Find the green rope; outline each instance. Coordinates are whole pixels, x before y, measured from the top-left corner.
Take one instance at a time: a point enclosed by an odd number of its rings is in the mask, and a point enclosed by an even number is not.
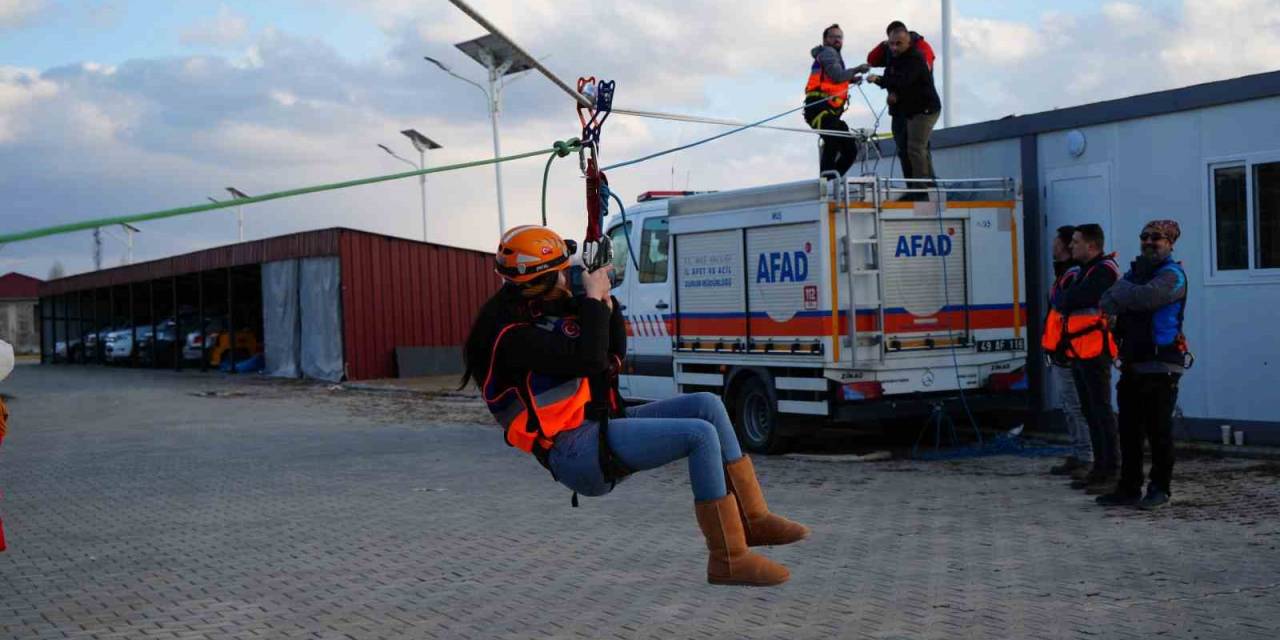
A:
[[[577,138],[572,138],[566,141],[558,141],[554,143],[552,152],[549,156],[545,166],[542,184],[541,199],[542,225],[547,227],[547,187],[549,179],[549,170],[554,160],[558,157],[565,157],[575,151],[579,151],[583,148],[581,141]]]
[[[491,159],[481,160],[373,177],[282,191],[256,196],[131,215],[102,218],[35,229],[27,231],[0,235],[0,244],[4,244],[106,226],[167,218],[256,203],[325,191],[335,190],[424,175],[505,162],[537,156],[549,152],[563,156],[581,147],[576,138],[568,141],[558,141],[550,148]]]

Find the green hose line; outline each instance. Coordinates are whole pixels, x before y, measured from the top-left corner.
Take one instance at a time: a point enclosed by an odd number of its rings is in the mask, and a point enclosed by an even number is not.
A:
[[[557,141],[553,146],[554,149],[549,156],[545,166],[542,184],[541,199],[542,225],[547,227],[547,187],[549,179],[549,170],[554,160],[558,157],[565,157],[574,151],[579,151],[583,148],[580,140],[575,137],[565,141]]]
[[[559,141],[551,148],[494,158],[373,177],[282,191],[257,196],[131,215],[95,219],[0,235],[0,244],[4,244],[106,226],[167,218],[303,195],[413,177],[505,162],[537,156],[548,153],[566,155],[580,146],[576,139]]]

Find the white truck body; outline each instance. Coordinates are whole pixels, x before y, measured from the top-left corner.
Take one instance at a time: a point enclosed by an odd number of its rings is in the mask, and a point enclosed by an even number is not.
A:
[[[871,177],[808,181],[644,202],[627,210],[626,230],[617,212],[607,221],[619,281],[613,293],[623,305],[628,328],[628,359],[620,380],[623,395],[634,401],[656,400],[691,391],[712,391],[723,396],[738,421],[746,413],[765,411],[764,417],[803,415],[848,421],[868,412],[891,416],[901,400],[957,395],[959,389],[979,395],[1018,390],[1017,374],[1026,360],[1025,309],[1021,284],[1019,210],[1008,181],[973,183],[974,188],[947,186],[947,192],[970,200],[944,202],[940,192],[929,202],[886,202],[896,191],[888,180]],[[763,383],[770,406],[755,406],[734,394],[753,376]],[[771,443],[745,439],[752,449],[777,449]]]

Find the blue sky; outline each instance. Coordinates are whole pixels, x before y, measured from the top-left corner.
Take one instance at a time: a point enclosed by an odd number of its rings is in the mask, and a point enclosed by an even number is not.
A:
[[[385,54],[391,41],[377,25],[374,15],[343,3],[272,0],[245,2],[87,0],[83,2],[52,3],[22,28],[8,33],[0,41],[0,60],[9,65],[45,68],[83,61],[117,64],[133,58],[204,54],[221,49],[183,42],[182,33],[198,21],[216,16],[222,6],[246,18],[251,33],[270,26],[300,35],[322,38],[345,56],[364,60]],[[1041,2],[1022,0],[953,1],[954,15],[1034,23],[1047,11],[1076,15],[1097,13],[1107,0],[1081,0]],[[1140,4],[1153,10],[1176,11],[1180,3],[1170,0],[1151,0]]]
[[[411,154],[398,130],[416,127],[446,146],[428,159],[433,165],[479,159],[490,154],[489,122],[479,92],[429,67],[420,56],[437,56],[475,80],[482,71],[452,46],[484,32],[444,0],[125,1],[1,0],[0,10],[0,232],[200,203],[232,184],[251,194],[400,171],[404,166],[377,149],[378,142]],[[618,105],[750,121],[795,106],[819,31],[832,20],[843,24],[851,62],[881,38],[887,21],[901,18],[940,47],[937,0],[900,0],[889,13],[882,1],[670,0],[472,0],[472,4],[568,80],[586,74],[618,80]],[[1276,69],[1280,57],[1280,3],[1274,0],[1032,1],[954,0],[952,122],[961,124]],[[807,177],[816,165],[814,139],[806,134],[753,131],[610,175],[612,185],[629,200],[642,191],[687,183],[693,189],[726,189]],[[416,182],[406,181],[263,204],[245,211],[249,239],[314,228],[345,226],[418,239],[423,234]],[[487,249],[498,233],[492,170],[480,168],[430,178],[428,237],[434,242]],[[500,125],[504,152],[529,151],[577,134],[573,105],[546,80],[530,76],[506,90]],[[234,214],[214,213],[144,224],[134,254],[139,261],[234,241]],[[723,131],[719,128],[614,116],[606,129],[606,162],[626,159]],[[88,232],[0,247],[0,271],[17,270],[42,278],[56,261],[72,273],[91,269]],[[503,167],[508,224],[537,221],[542,163],[526,162]],[[580,227],[580,178],[567,162],[553,169],[550,193],[552,226]],[[845,119],[853,126],[871,127],[872,115],[858,97]],[[883,91],[866,89],[874,111],[884,107]],[[118,264],[124,247],[111,245],[105,262]]]
[[[345,56],[358,59],[383,55],[389,41],[368,13],[337,3],[294,1],[229,2],[96,0],[50,4],[21,28],[6,33],[0,40],[0,60],[9,65],[45,68],[86,61],[115,65],[130,59],[215,53],[225,48],[182,41],[182,35],[200,21],[215,18],[223,7],[246,19],[251,34],[269,27],[324,40]]]

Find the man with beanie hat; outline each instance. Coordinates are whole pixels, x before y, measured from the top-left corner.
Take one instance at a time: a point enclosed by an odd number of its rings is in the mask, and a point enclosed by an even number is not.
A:
[[[1179,380],[1189,362],[1183,324],[1187,295],[1187,276],[1181,265],[1172,258],[1173,247],[1181,233],[1178,223],[1172,220],[1152,220],[1140,233],[1141,255],[1132,262],[1130,270],[1102,296],[1101,305],[1104,312],[1118,317],[1116,334],[1120,342],[1121,376],[1117,387],[1121,457],[1121,476],[1115,491],[1098,497],[1097,502],[1105,506],[1135,505],[1144,510],[1158,509],[1169,502],[1174,458],[1172,435],[1172,417],[1177,398]],[[1144,440],[1151,443],[1152,462],[1146,494],[1142,496]]]

